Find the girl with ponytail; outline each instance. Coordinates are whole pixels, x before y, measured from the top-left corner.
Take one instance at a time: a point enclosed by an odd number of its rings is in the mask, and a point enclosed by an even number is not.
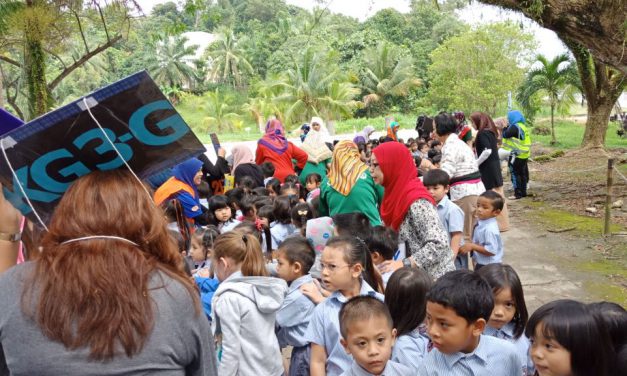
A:
[[[275,333],[275,322],[276,314],[283,302],[287,291],[287,285],[284,280],[269,277],[259,241],[256,236],[236,230],[220,235],[214,244],[212,264],[217,278],[221,283],[212,300],[212,327],[214,334],[221,336],[221,357],[218,369],[220,375],[257,375],[281,376],[284,372],[281,353]]]

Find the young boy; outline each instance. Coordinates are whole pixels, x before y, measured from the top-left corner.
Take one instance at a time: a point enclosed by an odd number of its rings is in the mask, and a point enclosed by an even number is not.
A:
[[[489,336],[482,335],[494,306],[493,293],[487,281],[477,274],[467,270],[458,270],[447,273],[437,280],[427,295],[427,331],[434,348],[427,354],[419,368],[419,375],[463,375],[522,376],[522,368],[521,361],[513,344],[504,340]]]
[[[447,195],[449,188],[449,176],[445,171],[438,169],[434,169],[427,172],[423,178],[423,183],[433,197],[437,204],[437,209],[441,224],[449,235],[449,245],[452,251],[453,256],[456,269],[468,269],[468,256],[465,254],[459,254],[459,249],[463,238],[464,216],[462,209],[450,200]]]
[[[277,337],[280,347],[293,346],[290,360],[289,375],[305,375],[309,373],[310,344],[305,340],[304,335],[316,305],[300,291],[300,287],[313,282],[312,277],[308,274],[315,261],[315,253],[313,248],[305,238],[299,236],[288,238],[281,243],[277,253],[277,271],[278,277],[286,281],[289,286],[287,294],[283,303],[276,316],[277,332]]]
[[[275,168],[273,164],[270,162],[265,162],[261,164],[261,168],[264,179],[264,185],[265,187],[268,183],[273,177],[275,172]]]
[[[346,352],[354,357],[350,369],[345,370],[342,376],[352,376],[381,375],[390,376],[411,375],[411,370],[406,366],[390,361],[392,350],[395,340],[396,334],[391,316],[385,304],[373,296],[359,296],[349,300],[342,308],[339,313],[340,329],[342,337],[340,341]]]
[[[466,243],[460,247],[460,253],[465,254],[473,251],[473,259],[475,266],[475,270],[479,270],[482,266],[493,263],[501,263],[503,255],[503,246],[498,225],[496,218],[503,208],[504,201],[501,195],[493,191],[489,190],[481,194],[477,201],[476,215],[478,219],[477,225],[474,229],[472,243]]]
[[[397,253],[401,253],[397,249],[399,244],[398,235],[393,229],[383,226],[375,226],[372,230],[371,235],[367,242],[368,248],[371,253],[372,261],[376,267],[385,261],[390,260],[394,260]],[[385,288],[390,277],[393,272],[382,273],[383,284]]]

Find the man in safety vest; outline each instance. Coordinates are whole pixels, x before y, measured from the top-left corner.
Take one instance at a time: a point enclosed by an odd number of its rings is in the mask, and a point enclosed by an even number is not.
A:
[[[508,112],[508,127],[503,130],[503,148],[511,153],[508,161],[508,165],[512,180],[515,196],[508,199],[519,199],[527,196],[527,187],[529,179],[528,160],[530,156],[531,142],[531,135],[525,125],[525,119],[520,111],[514,110]]]

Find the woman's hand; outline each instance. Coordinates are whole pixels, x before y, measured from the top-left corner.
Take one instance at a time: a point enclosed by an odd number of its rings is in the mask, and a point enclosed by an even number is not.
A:
[[[324,293],[327,290],[322,289],[318,281],[314,280],[313,282],[305,284],[300,287],[300,291],[313,302],[317,305],[326,299]]]
[[[389,261],[385,261],[378,265],[378,268],[381,273],[384,273],[393,272],[403,267],[403,261],[401,260],[387,260]]]
[[[0,182],[0,232],[11,234],[16,233],[20,231],[20,225],[22,216],[20,212],[16,209],[13,206],[5,197],[3,191],[3,187]]]

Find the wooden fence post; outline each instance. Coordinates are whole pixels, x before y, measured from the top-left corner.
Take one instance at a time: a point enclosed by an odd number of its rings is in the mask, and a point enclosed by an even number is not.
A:
[[[612,201],[611,195],[613,182],[613,169],[614,159],[608,159],[607,182],[607,192],[606,196],[605,209],[604,228],[603,235],[609,235],[610,233],[611,209]]]

